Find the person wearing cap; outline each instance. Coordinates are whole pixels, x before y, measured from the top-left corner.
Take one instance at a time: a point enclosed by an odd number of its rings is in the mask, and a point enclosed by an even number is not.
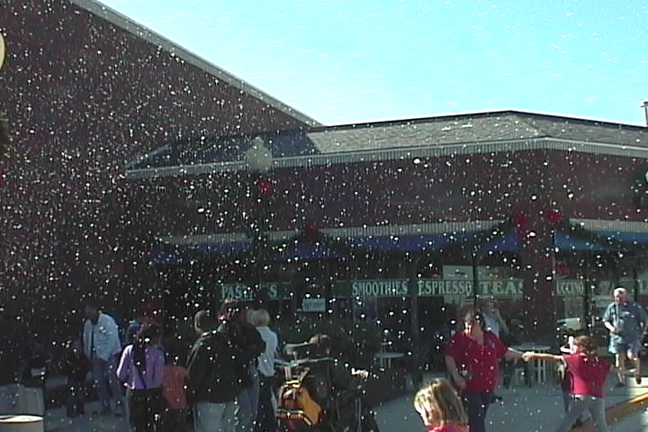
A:
[[[617,388],[625,386],[625,361],[626,357],[635,364],[634,372],[636,383],[640,385],[642,380],[639,353],[641,346],[641,342],[648,329],[648,317],[642,306],[627,299],[627,290],[622,287],[618,287],[613,291],[614,301],[608,305],[602,319],[605,327],[610,332],[609,345],[609,352],[615,355],[618,380]]]

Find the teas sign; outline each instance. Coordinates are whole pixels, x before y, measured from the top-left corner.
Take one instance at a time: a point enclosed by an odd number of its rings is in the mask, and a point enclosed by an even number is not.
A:
[[[473,282],[468,280],[436,279],[417,280],[418,292],[419,297],[452,296],[469,296],[473,295]],[[523,296],[523,280],[519,279],[504,279],[502,280],[495,280],[479,281],[478,292],[479,295],[488,295],[498,297],[514,297]]]

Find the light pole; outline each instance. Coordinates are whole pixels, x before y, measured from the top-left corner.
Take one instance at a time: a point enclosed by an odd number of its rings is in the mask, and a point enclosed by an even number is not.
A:
[[[0,108],[0,159],[8,152],[10,144],[9,131],[9,123],[7,118],[5,118],[4,114]],[[0,72],[4,65],[7,52],[4,36],[0,32]]]
[[[271,151],[266,147],[263,139],[257,136],[252,142],[250,148],[244,153],[244,161],[250,177],[250,191],[249,195],[252,199],[253,205],[251,222],[249,225],[252,237],[254,257],[254,282],[255,286],[254,297],[259,303],[264,304],[267,299],[267,293],[262,291],[261,284],[261,277],[263,266],[263,256],[266,246],[265,232],[267,228],[268,216],[268,205],[267,198],[272,195],[273,189],[272,183],[264,177],[270,171],[273,165],[273,157]]]

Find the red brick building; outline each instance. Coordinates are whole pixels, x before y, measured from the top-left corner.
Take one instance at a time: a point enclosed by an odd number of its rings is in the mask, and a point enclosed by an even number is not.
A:
[[[328,127],[319,124],[92,0],[37,1],[24,9],[22,1],[6,0],[0,6],[0,30],[8,42],[9,56],[0,76],[0,103],[11,121],[14,152],[0,167],[0,299],[2,303],[3,347],[21,341],[30,333],[57,344],[80,328],[79,304],[86,293],[103,296],[107,310],[122,318],[164,292],[169,316],[182,315],[226,297],[250,297],[249,286],[259,282],[273,309],[291,312],[308,308],[376,320],[390,329],[434,328],[474,296],[473,280],[478,279],[478,293],[498,296],[506,314],[521,316],[536,335],[548,331],[559,317],[583,316],[585,303],[617,283],[628,284],[639,297],[648,291],[642,258],[648,236],[646,211],[647,129],[641,127],[510,111]],[[274,168],[262,182],[261,204],[257,201],[259,180],[247,172],[241,158],[254,136],[260,136],[275,156]],[[263,218],[263,245],[250,227]]]
[[[11,124],[13,151],[7,160],[0,162],[0,294],[3,356],[14,359],[5,346],[20,347],[28,331],[48,341],[60,342],[80,329],[81,319],[78,313],[82,296],[88,293],[102,296],[107,310],[123,318],[140,305],[128,300],[142,297],[152,275],[146,261],[149,250],[124,248],[131,221],[140,215],[126,213],[132,204],[123,183],[127,164],[181,137],[221,134],[225,135],[314,126],[318,123],[93,0],[66,0],[26,2],[18,0],[3,0],[0,5],[0,30],[7,43],[8,55],[0,76],[0,110],[6,111]],[[128,272],[137,272],[146,286],[130,284]]]
[[[266,133],[261,135],[276,158],[267,180],[272,184],[267,221],[262,281],[277,309],[298,309],[303,298],[327,298],[329,310],[382,321],[401,328],[438,326],[444,311],[472,300],[472,281],[478,278],[478,293],[498,296],[506,314],[521,317],[535,335],[549,332],[559,318],[584,316],[584,302],[607,301],[611,285],[626,284],[639,295],[644,295],[642,254],[648,238],[648,222],[644,196],[647,186],[648,129],[642,127],[513,111],[485,113]],[[133,232],[145,233],[152,246],[152,257],[171,296],[171,309],[212,301],[227,297],[249,297],[244,288],[254,283],[249,266],[255,262],[254,242],[247,226],[259,210],[241,154],[249,144],[249,137],[217,137],[199,144],[179,142],[131,167],[127,174],[135,213],[149,215],[138,219]]]

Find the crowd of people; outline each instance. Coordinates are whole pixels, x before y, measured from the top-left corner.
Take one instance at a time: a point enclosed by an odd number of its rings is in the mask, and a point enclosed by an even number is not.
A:
[[[463,329],[454,335],[446,348],[445,359],[449,379],[436,381],[419,391],[415,400],[415,406],[428,430],[436,432],[485,432],[488,407],[495,400],[494,394],[498,380],[499,363],[501,359],[520,359],[526,362],[538,360],[559,363],[563,372],[561,383],[564,394],[565,415],[556,428],[556,432],[566,432],[575,424],[579,424],[584,412],[589,411],[595,429],[600,432],[608,431],[605,416],[604,387],[608,374],[615,373],[618,378],[617,387],[625,386],[626,375],[633,376],[637,384],[641,384],[642,380],[639,354],[644,336],[648,330],[648,318],[642,306],[628,299],[626,290],[621,287],[614,290],[614,301],[610,303],[602,317],[603,324],[610,334],[608,350],[615,358],[615,367],[599,356],[598,348],[593,338],[587,335],[571,336],[559,355],[519,351],[507,346],[500,338],[500,332],[506,324],[490,298],[481,302],[478,308],[468,311],[463,317]],[[632,362],[634,367],[630,369],[625,369],[626,357]]]
[[[87,373],[91,371],[101,406],[100,415],[127,416],[132,432],[188,431],[188,419],[192,420],[194,432],[221,430],[232,432],[275,432],[275,404],[272,389],[278,345],[277,335],[269,328],[270,316],[265,309],[251,310],[242,302],[226,300],[217,313],[202,309],[194,316],[194,326],[198,339],[187,354],[163,345],[163,327],[145,315],[133,320],[126,331],[126,347],[121,345],[118,325],[111,316],[101,311],[96,303],[88,301],[85,306],[86,321],[84,325],[82,343],[72,346],[62,370],[68,376],[69,394],[67,409],[69,417],[85,414],[83,398]],[[189,406],[193,415],[189,418]]]
[[[123,346],[116,321],[90,300],[85,305],[85,320],[81,340],[70,342],[61,370],[68,378],[67,416],[74,417],[85,413],[84,400],[86,377],[91,372],[101,405],[100,414],[126,416],[133,432],[186,431],[188,418],[192,419],[194,432],[221,430],[229,432],[272,432],[276,431],[275,362],[279,360],[277,335],[270,329],[270,314],[264,309],[250,310],[245,303],[226,299],[217,313],[203,309],[193,317],[197,340],[187,354],[163,345],[163,330],[160,324],[144,316],[132,321],[126,333],[127,346]],[[485,432],[489,405],[494,402],[500,367],[507,365],[502,360],[555,362],[561,366],[565,414],[556,431],[567,431],[575,424],[579,424],[585,411],[589,411],[597,431],[608,431],[605,419],[604,386],[608,374],[613,373],[618,377],[617,386],[624,386],[629,374],[639,385],[642,380],[639,354],[648,326],[648,316],[640,305],[628,299],[625,288],[616,288],[613,301],[606,309],[601,320],[609,332],[609,352],[616,358],[614,366],[599,356],[596,344],[589,335],[572,335],[559,355],[519,351],[509,346],[503,336],[510,331],[492,299],[485,299],[463,316],[463,329],[455,333],[444,351],[448,378],[435,381],[423,387],[415,397],[415,406],[429,432]],[[42,348],[35,344],[23,377],[24,381],[44,386],[46,363]],[[330,355],[331,341],[327,335],[316,335],[310,342],[326,355]],[[347,382],[352,373],[341,370],[339,382]],[[633,366],[626,370],[626,357]]]

